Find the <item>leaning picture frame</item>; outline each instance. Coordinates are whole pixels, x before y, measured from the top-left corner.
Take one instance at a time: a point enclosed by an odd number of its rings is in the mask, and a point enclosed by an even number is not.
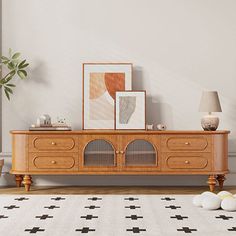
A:
[[[117,91],[130,90],[132,89],[132,63],[83,63],[83,101],[82,108],[83,106],[82,117],[82,129],[115,129],[115,119],[114,115],[115,105],[115,94]]]
[[[115,129],[136,129],[145,130],[146,122],[146,91],[144,90],[141,90],[137,91],[117,91],[116,93],[115,106]]]

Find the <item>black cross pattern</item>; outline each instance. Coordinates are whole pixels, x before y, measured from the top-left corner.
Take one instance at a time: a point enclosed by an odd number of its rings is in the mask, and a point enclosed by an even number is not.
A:
[[[165,197],[166,198],[161,198],[161,200],[170,201],[175,200],[175,198]]]
[[[44,229],[40,229],[40,227],[34,227],[31,229],[25,229],[25,231],[28,231],[29,233],[33,233],[42,232],[46,230]]]
[[[131,209],[142,208],[139,206],[132,205],[130,206],[125,206],[125,208],[127,208]]]
[[[146,231],[146,229],[141,229],[138,227],[133,227],[132,229],[128,229],[125,231],[130,231],[134,233],[139,233],[143,231]]]
[[[189,218],[186,216],[176,215],[174,216],[169,217],[174,219],[175,217],[177,220],[181,220]]]
[[[44,220],[48,218],[53,218],[53,216],[45,215],[41,215],[43,216],[37,216],[34,218],[39,218],[40,220]]]
[[[8,218],[8,216],[0,215],[0,219],[7,218]]]
[[[9,205],[11,206],[6,206],[3,208],[7,208],[9,210],[16,208],[21,208],[19,206],[13,205]]]
[[[218,216],[215,217],[215,218],[224,220],[228,220],[234,218],[230,216],[220,215]]]
[[[85,208],[91,209],[100,208],[100,206],[90,205],[92,206],[85,206]]]
[[[51,200],[60,201],[60,200],[64,200],[66,199],[61,197],[57,197],[55,198],[51,198]]]
[[[132,201],[136,200],[140,200],[138,198],[130,197],[128,198],[124,198],[124,200]]]
[[[98,218],[98,216],[88,215],[84,216],[81,216],[81,218],[85,218],[86,220],[90,220],[94,218]]]
[[[197,229],[191,229],[188,227],[182,227],[182,229],[177,229],[177,231],[181,231],[187,233],[192,233],[193,231],[197,231]]]
[[[20,198],[15,198],[14,200],[20,201],[29,200],[29,198],[22,197]]]
[[[182,208],[179,206],[169,205],[171,206],[165,206],[165,208],[169,208],[173,210],[174,208],[174,210],[178,208]]]
[[[80,231],[82,233],[87,233],[91,231],[95,231],[95,229],[91,229],[88,227],[84,227],[81,229],[77,229],[74,231]]]
[[[231,229],[226,229],[229,231],[236,231],[236,227],[232,227]]]
[[[143,216],[131,215],[132,216],[127,216],[124,218],[129,218],[133,220],[136,220],[140,218],[143,218]]]
[[[88,198],[88,200],[97,201],[98,200],[102,200],[102,198],[94,197],[90,198]]]
[[[52,206],[47,206],[43,208],[51,209],[60,208],[59,206],[51,205]]]

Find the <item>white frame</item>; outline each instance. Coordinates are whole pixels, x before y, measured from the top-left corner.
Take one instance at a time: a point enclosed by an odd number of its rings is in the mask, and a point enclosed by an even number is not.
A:
[[[146,91],[118,91],[117,93],[116,91],[115,108],[115,129],[138,129],[145,130],[146,122]],[[137,107],[136,108],[137,110],[131,116],[131,120],[132,119],[130,123],[126,124],[120,124],[119,119],[119,105],[120,97],[124,97],[127,96],[133,96],[137,98],[136,103]],[[136,117],[135,116],[139,119],[138,120],[133,118],[132,117]]]
[[[84,63],[83,66],[83,129],[114,129],[115,127],[115,118],[114,116],[112,120],[90,120],[89,117],[89,109],[90,111],[89,104],[89,74],[92,72],[97,72],[97,73],[101,72],[114,73],[114,72],[121,73],[125,73],[125,90],[129,90],[132,89],[132,64],[130,63]],[[115,100],[114,102],[114,110],[115,108]]]

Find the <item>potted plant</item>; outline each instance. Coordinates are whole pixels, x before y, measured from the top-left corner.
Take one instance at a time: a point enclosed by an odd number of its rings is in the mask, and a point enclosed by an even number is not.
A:
[[[21,54],[18,52],[13,53],[11,49],[9,49],[9,56],[7,57],[5,56],[1,56],[1,62],[0,60],[1,67],[5,66],[6,67],[8,71],[6,75],[2,76],[0,80],[0,88],[2,88],[8,100],[10,100],[10,97],[13,93],[13,89],[15,86],[15,85],[12,81],[12,80],[14,77],[22,79],[22,80],[27,78],[27,73],[26,69],[29,65],[26,60],[21,60],[20,57]]]

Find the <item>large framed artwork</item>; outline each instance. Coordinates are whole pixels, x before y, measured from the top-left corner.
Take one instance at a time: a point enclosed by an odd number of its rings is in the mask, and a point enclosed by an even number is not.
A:
[[[84,63],[83,66],[83,129],[114,129],[115,127],[114,106],[115,108],[115,95],[117,91],[128,90],[132,89],[132,63]]]
[[[146,91],[118,91],[117,93],[116,91],[115,110],[115,128],[118,129],[145,129],[146,119]]]

